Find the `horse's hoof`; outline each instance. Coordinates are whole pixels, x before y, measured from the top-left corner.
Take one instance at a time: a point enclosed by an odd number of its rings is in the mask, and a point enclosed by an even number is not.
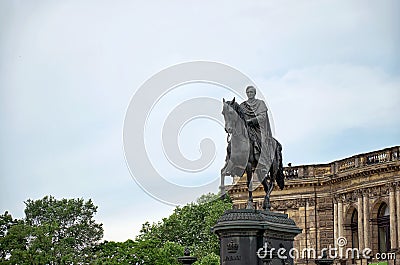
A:
[[[270,210],[271,207],[270,202],[269,196],[265,196],[262,207],[263,209],[264,210],[268,210],[266,211]]]

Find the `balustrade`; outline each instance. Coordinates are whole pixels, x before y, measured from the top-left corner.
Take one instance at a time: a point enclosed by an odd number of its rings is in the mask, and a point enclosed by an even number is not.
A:
[[[400,146],[394,146],[396,147],[389,148],[355,156],[341,160],[336,161],[328,164],[312,165],[293,166],[292,167],[290,163],[289,166],[284,168],[283,172],[286,179],[297,179],[318,177],[331,174],[344,172],[350,170],[367,166],[395,161],[400,160]]]

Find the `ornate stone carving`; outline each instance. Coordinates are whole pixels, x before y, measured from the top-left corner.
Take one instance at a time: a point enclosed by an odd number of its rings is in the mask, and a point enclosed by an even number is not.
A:
[[[363,197],[369,197],[371,192],[369,188],[363,188],[365,189],[361,189],[361,190]]]
[[[382,191],[381,189],[382,188],[378,186],[376,187],[368,188],[369,194],[368,192],[369,197],[373,197],[372,198],[380,196]]]
[[[315,168],[314,174],[317,175],[322,175],[326,174],[331,173],[331,168],[330,166],[327,166],[323,167],[319,167]]]
[[[279,208],[279,201],[273,201],[272,200],[271,205],[272,210],[275,210]]]
[[[334,204],[335,202],[335,204],[338,203],[338,198],[339,198],[338,194],[334,194],[332,198]]]
[[[354,193],[355,192],[348,192],[350,193],[346,193],[344,196],[345,200],[344,198],[344,202],[349,203],[355,202],[357,197],[356,196]]]
[[[362,192],[359,188],[358,190],[356,190],[353,192],[356,199],[356,200],[361,197],[362,197]]]
[[[236,253],[238,251],[239,245],[239,244],[235,242],[232,239],[227,245],[228,254],[229,253]]]
[[[347,201],[346,198],[346,194],[339,194],[338,198],[338,202],[345,203]]]
[[[311,206],[315,206],[315,199],[313,198],[309,198],[308,201],[308,205]]]
[[[299,207],[299,204],[297,200],[295,199],[293,200],[286,200],[272,201],[271,204],[272,208],[277,210],[281,210],[294,209]]]
[[[306,204],[306,199],[302,198],[300,198],[296,200],[297,202],[297,207],[304,207]]]
[[[379,195],[378,193],[378,196],[385,196],[389,195],[389,193],[392,187],[390,186],[392,186],[391,183],[389,183],[385,184],[386,185],[379,187],[381,188],[380,191],[381,191]]]

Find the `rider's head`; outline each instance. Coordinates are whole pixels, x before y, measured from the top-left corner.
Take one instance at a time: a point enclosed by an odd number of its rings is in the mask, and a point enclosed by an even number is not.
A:
[[[254,86],[249,86],[246,88],[246,92],[248,99],[254,99],[256,94],[256,90]]]

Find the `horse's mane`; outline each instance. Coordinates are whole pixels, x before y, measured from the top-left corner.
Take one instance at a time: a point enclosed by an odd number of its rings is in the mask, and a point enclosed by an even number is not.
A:
[[[226,102],[229,106],[233,108],[238,115],[243,121],[246,121],[245,113],[244,112],[241,106],[235,101],[234,102],[230,101],[226,101]],[[245,122],[245,126],[247,127],[247,123]]]

